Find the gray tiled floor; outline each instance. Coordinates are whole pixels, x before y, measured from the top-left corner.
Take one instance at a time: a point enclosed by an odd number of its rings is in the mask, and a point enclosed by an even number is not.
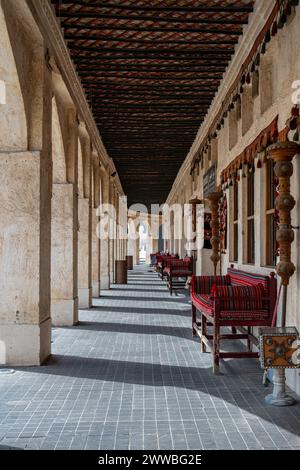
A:
[[[80,312],[80,324],[72,328],[59,328],[53,330],[53,356],[47,365],[39,368],[21,368],[11,375],[0,376],[0,448],[55,449],[281,449],[300,448],[300,405],[284,409],[265,406],[263,398],[267,391],[262,385],[262,374],[256,360],[232,360],[222,364],[223,376],[212,376],[210,354],[200,354],[199,340],[191,338],[190,304],[184,294],[171,297],[162,282],[145,266],[139,266],[130,276],[128,286],[116,286],[94,302],[94,309]]]

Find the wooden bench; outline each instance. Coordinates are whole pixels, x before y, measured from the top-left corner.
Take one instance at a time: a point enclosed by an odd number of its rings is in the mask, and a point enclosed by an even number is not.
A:
[[[183,289],[185,285],[188,278],[192,276],[193,272],[192,264],[193,265],[191,257],[187,257],[183,259],[173,259],[169,260],[168,264],[164,269],[164,274],[167,278],[167,283],[171,296],[174,290],[179,290]]]
[[[163,280],[166,275],[164,271],[165,267],[169,265],[169,262],[173,259],[179,258],[178,257],[178,255],[160,255],[162,256],[158,258],[157,267],[156,271],[157,271],[162,280]]]
[[[213,372],[218,374],[220,358],[230,358],[259,357],[258,352],[252,352],[252,344],[258,345],[258,341],[251,331],[251,327],[271,326],[272,318],[277,296],[277,283],[274,272],[268,276],[241,271],[230,267],[226,276],[193,276],[191,293],[192,309],[192,332],[198,334],[201,340],[201,348],[204,353],[208,347],[212,352],[213,358]],[[247,351],[233,352],[221,352],[220,347],[221,340],[235,340],[247,340]],[[232,327],[232,334],[221,332],[221,327]],[[212,334],[208,334],[207,329],[208,324],[212,325]],[[197,311],[201,313],[201,322],[197,321]]]

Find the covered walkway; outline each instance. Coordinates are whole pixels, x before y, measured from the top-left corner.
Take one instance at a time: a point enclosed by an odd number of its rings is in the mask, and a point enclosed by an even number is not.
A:
[[[264,402],[265,389],[262,385],[262,372],[255,360],[230,361],[222,366],[223,375],[214,376],[211,371],[211,356],[200,352],[199,341],[192,339],[189,298],[183,294],[171,297],[162,281],[144,265],[136,267],[129,277],[129,285],[116,285],[93,302],[93,309],[80,311],[80,322],[77,326],[55,328],[53,334],[53,355],[48,363],[43,367],[20,368],[11,375],[0,375],[0,448],[53,449],[293,449],[300,449],[300,405],[285,409],[267,406]]]

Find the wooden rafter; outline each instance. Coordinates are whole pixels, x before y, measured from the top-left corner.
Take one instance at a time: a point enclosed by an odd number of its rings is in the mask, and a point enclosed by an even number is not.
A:
[[[114,160],[129,202],[162,203],[167,196],[173,181],[206,115],[217,90],[250,14],[253,10],[254,1],[231,0],[132,0],[52,0],[74,63],[108,153]]]

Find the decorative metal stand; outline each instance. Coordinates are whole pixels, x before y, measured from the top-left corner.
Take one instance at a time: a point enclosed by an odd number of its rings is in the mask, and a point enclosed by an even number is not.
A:
[[[279,406],[285,406],[294,404],[294,399],[286,394],[282,386],[285,382],[285,369],[288,368],[293,369],[298,368],[297,359],[293,357],[298,349],[297,342],[299,337],[299,333],[295,327],[270,327],[260,329],[260,358],[261,364],[264,369],[274,369],[274,388],[273,393],[266,398],[267,403]]]
[[[212,254],[210,259],[212,260],[214,267],[214,275],[217,276],[217,266],[220,259],[220,234],[219,213],[218,215],[219,207],[219,202],[223,194],[222,192],[214,192],[207,195],[206,199],[208,200],[212,216],[211,220],[212,236],[211,240],[212,250]]]
[[[280,253],[280,261],[276,268],[277,274],[281,277],[282,285],[281,316],[277,322],[278,327],[284,328],[286,321],[287,293],[287,288],[290,278],[295,273],[295,267],[291,260],[291,244],[294,239],[294,233],[291,224],[291,211],[295,205],[295,201],[293,197],[290,193],[290,179],[293,173],[293,167],[292,160],[296,153],[299,153],[299,145],[295,142],[279,142],[268,147],[268,153],[275,163],[275,174],[279,181],[278,188],[278,196],[275,202],[279,217],[279,228],[277,232],[277,241],[279,245]],[[273,378],[274,387],[272,393],[266,397],[266,402],[275,406],[288,406],[294,404],[294,399],[286,394],[285,384],[286,380],[284,368],[275,368]]]

